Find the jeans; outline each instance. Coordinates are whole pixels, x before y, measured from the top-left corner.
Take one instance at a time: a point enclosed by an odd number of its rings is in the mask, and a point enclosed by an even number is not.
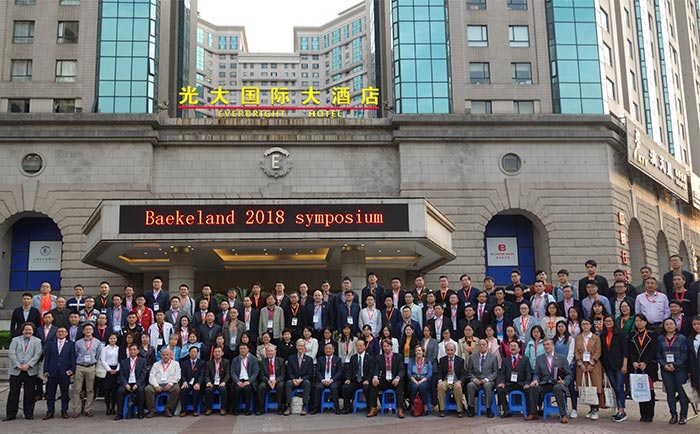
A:
[[[625,409],[625,392],[624,388],[625,382],[625,375],[619,370],[612,369],[607,371],[607,375],[616,395],[617,408]],[[609,406],[613,403],[607,403]]]
[[[687,418],[689,403],[688,399],[681,385],[687,381],[688,375],[687,369],[683,368],[672,372],[667,371],[662,368],[662,379],[666,390],[669,409],[672,416],[677,416],[677,406],[676,394],[679,395],[681,411],[680,412],[680,417]]]
[[[568,390],[571,400],[572,406],[572,410],[577,410],[577,404],[578,398],[577,394],[575,381],[571,381],[568,386]],[[569,365],[572,372],[572,378],[576,379],[576,363]]]

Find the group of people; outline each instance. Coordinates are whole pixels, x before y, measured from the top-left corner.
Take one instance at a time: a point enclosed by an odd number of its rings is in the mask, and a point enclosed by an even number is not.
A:
[[[188,285],[180,285],[178,296],[165,291],[161,277],[154,277],[152,289],[137,296],[129,285],[122,294],[112,294],[108,282],[102,282],[96,297],[84,297],[82,285],[75,286],[75,298],[55,297],[48,282],[41,285],[40,295],[24,294],[11,320],[10,390],[5,421],[17,418],[20,389],[24,388],[24,417],[32,419],[35,400],[47,397],[46,419],[54,418],[57,388],[61,390],[61,418],[93,416],[92,404],[99,389],[104,395],[107,412],[119,421],[126,413],[124,405],[134,405],[138,418],[155,416],[160,408],[165,416],[184,416],[204,414],[261,414],[271,409],[289,416],[297,395],[301,415],[332,407],[336,414],[353,412],[353,406],[365,402],[367,418],[379,414],[378,398],[391,403],[400,419],[408,409],[415,417],[435,410],[441,418],[453,406],[460,417],[472,417],[483,408],[487,417],[511,417],[508,400],[512,392],[522,392],[528,420],[537,419],[545,393],[555,397],[562,424],[577,416],[579,391],[595,391],[581,396],[590,408],[585,417],[596,421],[601,407],[612,407],[616,423],[626,420],[626,398],[630,392],[629,374],[646,375],[650,399],[638,399],[642,421],[651,422],[654,415],[653,382],[663,379],[672,423],[686,424],[689,400],[683,385],[688,381],[697,392],[699,385],[700,318],[698,314],[698,283],[682,267],[682,258],[675,255],[670,259],[671,271],[663,276],[664,291],[648,266],[641,269],[643,284],[635,288],[622,270],[616,270],[613,285],[597,273],[595,260],[586,261],[587,275],[574,286],[566,269],[557,272],[557,283],[548,283],[545,271],[539,271],[531,288],[520,282],[521,272],[513,269],[508,287],[496,287],[494,278],[485,277],[482,289],[475,288],[468,274],[460,276],[460,289],[450,288],[448,277],[440,276],[438,290],[426,289],[424,276],[416,276],[414,290],[404,290],[400,278],[392,278],[388,289],[378,284],[377,274],[369,273],[366,286],[356,293],[349,278],[343,278],[337,295],[327,280],[311,293],[306,282],[289,292],[281,281],[265,296],[259,283],[254,283],[248,295],[229,288],[221,301],[208,284],[202,285],[200,298],[190,298]],[[607,383],[614,392],[614,402],[605,402]]]

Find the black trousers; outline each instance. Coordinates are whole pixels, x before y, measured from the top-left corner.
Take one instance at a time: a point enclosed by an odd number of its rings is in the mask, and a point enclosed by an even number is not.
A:
[[[53,415],[55,412],[55,401],[57,389],[60,387],[61,395],[61,414],[67,414],[68,412],[70,397],[69,389],[70,383],[70,377],[65,375],[58,377],[48,377],[46,388],[47,398],[47,413]]]
[[[394,390],[396,395],[396,399],[395,408],[402,408],[404,401],[404,390],[403,379],[400,379],[399,383],[395,387],[392,382],[388,381],[384,378],[379,380],[379,384],[375,387],[373,385],[370,391],[370,395],[374,396],[374,398],[370,397],[369,398],[370,407],[376,407],[376,401],[378,396],[378,392],[383,391],[389,389]]]
[[[6,409],[6,417],[16,417],[18,410],[20,391],[24,387],[23,408],[25,417],[33,417],[35,401],[35,391],[37,376],[31,376],[25,371],[21,371],[19,375],[11,375],[9,383],[10,387]]]
[[[187,388],[181,387],[180,392],[180,396],[181,412],[185,412],[187,407],[187,401],[189,393],[192,392],[192,400],[193,412],[197,413],[199,412],[200,394],[203,389],[195,390],[189,383]]]
[[[258,411],[264,414],[265,410],[265,399],[267,394],[271,389],[268,383],[259,383],[257,390],[258,400]],[[277,381],[275,385],[276,397],[277,402],[278,406],[277,411],[279,412],[284,411],[285,407],[285,381]]]
[[[508,394],[513,391],[520,391],[525,392],[520,384],[516,383],[508,382],[501,388],[497,388],[496,391],[498,398],[498,404],[503,412],[509,411],[509,408],[507,398]],[[525,397],[525,405],[528,401],[526,392]],[[528,407],[528,413],[530,410]]]
[[[350,384],[344,384],[341,388],[341,392],[344,402],[344,409],[350,409],[352,408],[350,404],[354,397],[355,392],[359,389],[362,389],[368,404],[368,408],[371,407],[376,407],[376,403],[377,397],[375,388],[371,387],[371,381],[368,385],[364,385],[353,380]],[[372,395],[372,391],[374,391],[374,395]]]
[[[255,391],[251,383],[242,388],[238,387],[235,383],[233,386],[233,412],[236,413],[238,412],[239,405],[242,401],[244,403],[246,411],[252,411],[252,408],[249,408],[251,400],[252,395]]]
[[[206,387],[205,392],[206,399],[205,406],[207,410],[211,410],[213,402],[214,396],[214,391],[217,390],[219,391],[219,397],[222,410],[228,410],[228,391],[227,386],[222,387],[220,386],[213,386],[211,387]],[[238,409],[234,407],[234,412]]]
[[[117,392],[117,415],[123,415],[123,406],[125,397],[130,393],[134,393],[135,397],[134,403],[138,408],[140,414],[145,414],[145,407],[144,409],[145,402],[145,389],[141,387],[137,388],[135,392],[127,392],[124,386],[120,386]],[[130,386],[134,386],[131,383]]]
[[[322,400],[321,399],[323,391],[326,387],[318,380],[314,388],[314,408],[320,412]],[[339,404],[339,397],[340,381],[334,381],[327,387],[330,389],[333,402],[336,409],[340,409]]]

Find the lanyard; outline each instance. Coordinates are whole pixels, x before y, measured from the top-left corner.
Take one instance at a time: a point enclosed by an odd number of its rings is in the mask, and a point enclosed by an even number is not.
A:
[[[241,359],[241,364],[242,366],[246,371],[247,372],[248,361],[247,356],[246,357]]]
[[[593,337],[591,336],[587,338],[584,335],[583,339],[584,343],[585,351],[588,352],[588,348],[590,340]]]
[[[645,294],[645,297],[647,301],[651,303],[655,303],[657,302],[658,294],[656,291],[653,296],[650,298],[648,294]]]
[[[367,314],[370,322],[371,320],[372,322],[375,312],[376,314],[376,310],[372,309],[372,310],[367,309]]]
[[[393,357],[393,353],[388,356],[385,355],[385,360],[386,368],[390,370],[391,368],[392,361]]]
[[[268,320],[273,320],[275,312],[274,308],[273,310],[268,309],[267,312]]]
[[[214,375],[218,376],[219,374],[220,360],[218,363],[215,359],[214,361],[216,374]]]
[[[683,302],[685,294],[688,291],[684,289],[680,294],[680,296],[677,295],[678,293],[676,292],[676,296],[679,301]]]
[[[516,359],[515,360],[511,362],[512,366],[512,369],[515,370],[518,363],[520,359],[520,355],[517,355]]]
[[[391,316],[393,315],[394,309],[393,307],[390,312],[388,309],[385,313],[385,314],[387,321],[390,321]]]
[[[172,360],[170,360],[167,365],[164,365],[162,361],[161,363],[163,370],[164,375],[167,371],[169,367],[172,362]]]
[[[104,341],[104,339],[106,332],[106,328],[102,329],[99,329],[98,327],[97,331],[100,337],[101,338],[99,339]]]
[[[647,336],[648,331],[646,329],[643,334],[643,335],[640,333],[637,334],[637,338],[640,348],[643,344],[643,343]]]
[[[131,359],[130,366],[130,372],[133,372],[135,368],[136,363],[138,359],[138,355],[137,357],[132,360]]]
[[[294,317],[296,317],[299,309],[300,305],[298,305],[297,304],[296,309],[294,307],[290,306],[290,310],[291,310],[293,318]]]
[[[471,291],[472,293],[472,288],[468,288],[470,289],[468,291],[463,288],[463,294],[465,299],[465,303],[469,302]]]
[[[673,339],[669,341],[665,336],[664,339],[665,339],[667,346],[668,350],[671,351],[673,345],[678,336],[678,334],[676,334],[673,338]]]
[[[95,340],[91,338],[88,344],[88,341],[84,341],[86,349],[86,352],[89,352],[92,345],[94,341]]]
[[[420,377],[424,363],[424,359],[419,360],[421,361],[416,360],[416,364],[418,376],[419,375]]]
[[[546,356],[546,360],[550,373],[552,370],[553,360],[553,356]]]
[[[524,335],[526,332],[527,326],[529,322],[529,315],[527,318],[527,321],[523,321],[523,319],[521,316],[521,328]]]

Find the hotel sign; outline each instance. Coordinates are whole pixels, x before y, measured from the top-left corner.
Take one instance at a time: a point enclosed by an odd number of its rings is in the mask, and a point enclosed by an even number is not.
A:
[[[667,151],[657,144],[651,139],[640,131],[640,129],[633,125],[629,125],[627,140],[628,144],[628,162],[648,176],[656,181],[684,202],[688,202],[689,197],[688,170],[686,166],[681,163]]]
[[[695,174],[691,172],[690,175],[690,182],[691,186],[690,197],[691,205],[696,209],[700,210],[700,177]]]
[[[240,205],[147,205],[121,205],[119,213],[119,232],[123,234],[162,233],[245,233],[268,232],[392,232],[409,230],[408,204],[360,204],[324,204]]]

